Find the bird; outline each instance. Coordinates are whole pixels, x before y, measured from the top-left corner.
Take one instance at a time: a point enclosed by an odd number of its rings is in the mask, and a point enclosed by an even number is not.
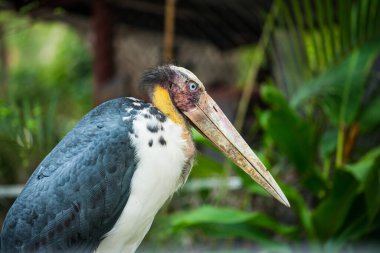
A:
[[[202,82],[188,69],[170,64],[152,68],[142,73],[141,86],[147,93],[152,103],[129,97],[116,98],[100,104],[84,116],[77,124],[42,161],[31,175],[22,191],[9,210],[3,224],[0,240],[1,252],[135,252],[150,228],[156,214],[163,205],[187,180],[195,158],[196,151],[191,132],[193,126],[258,183],[285,206],[290,206],[286,197],[267,169],[233,126],[213,99],[208,95]]]

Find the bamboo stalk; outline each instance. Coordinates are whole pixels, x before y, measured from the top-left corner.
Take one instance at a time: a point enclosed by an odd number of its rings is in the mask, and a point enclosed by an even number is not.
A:
[[[302,68],[306,71],[302,74],[304,79],[306,79],[310,77],[311,76],[311,72],[310,72],[312,64],[311,55],[307,53],[308,52],[304,49],[306,48],[305,42],[304,42],[307,36],[305,27],[304,18],[302,14],[300,2],[296,1],[297,0],[292,0],[291,2],[295,17],[295,22],[294,26],[300,34],[301,38],[303,42],[303,45],[299,45],[302,43],[298,40],[299,48],[303,47],[302,52],[304,52],[304,55],[306,60],[307,68]],[[285,14],[290,17],[292,16],[289,14]],[[300,51],[296,49],[295,51]]]
[[[313,50],[315,55],[316,65],[316,69],[313,70],[315,71],[319,71],[322,69],[321,65],[322,67],[321,61],[322,63],[322,56],[319,52],[318,38],[315,32],[314,22],[312,16],[313,18],[313,9],[312,11],[310,0],[305,0],[303,2],[305,10],[307,24],[309,28],[312,33],[311,40],[311,45],[313,48]]]
[[[370,11],[371,13],[370,6],[370,2],[369,0],[365,0],[362,4],[363,4],[362,13],[363,11],[363,19],[361,24],[361,28],[362,28],[360,40],[362,43],[366,41],[370,36],[370,35],[368,32],[368,25],[370,18]]]
[[[367,38],[372,35],[373,35],[373,27],[376,15],[377,2],[375,1],[369,1],[368,6],[368,18],[366,24],[366,30]]]
[[[343,162],[347,162],[349,161],[349,157],[354,146],[359,133],[359,127],[358,123],[353,123],[350,128],[349,127],[345,140],[346,138],[346,142],[344,146],[343,153]]]
[[[284,28],[288,31],[289,41],[291,45],[283,52],[287,56],[284,58],[291,59],[295,60],[288,61],[289,67],[291,73],[299,73],[296,75],[291,75],[293,80],[288,83],[289,87],[289,93],[291,97],[304,80],[306,80],[307,76],[302,70],[308,70],[310,69],[301,67],[304,66],[302,54],[303,51],[301,51],[304,47],[300,43],[298,37],[298,33],[296,25],[293,20],[289,10],[288,6],[282,4],[281,13],[282,11],[281,19],[284,19],[284,24],[286,28]],[[303,30],[299,26],[298,30]]]
[[[373,6],[374,12],[374,16],[371,28],[371,32],[375,34],[379,34],[379,29],[378,29],[380,21],[380,1],[375,1],[374,8]]]
[[[336,157],[335,164],[336,168],[341,168],[343,164],[343,159],[344,145],[345,125],[341,123],[339,126],[337,140],[337,144]]]
[[[345,27],[345,16],[343,12],[344,8],[344,2],[343,0],[339,0],[337,4],[338,20],[338,24],[340,28],[339,30],[338,28],[339,34],[339,56],[341,59],[346,51],[347,39],[347,33]]]
[[[272,33],[274,27],[275,19],[276,19],[281,5],[281,1],[277,0],[272,4],[271,9],[266,18],[261,36],[256,49],[257,54],[254,54],[252,58],[251,65],[246,76],[244,83],[244,87],[240,101],[238,107],[235,122],[235,126],[238,131],[242,130],[245,115],[247,111],[250,98],[254,88],[256,81],[257,74],[260,66],[264,58],[264,52],[268,45],[270,37]]]
[[[360,36],[361,21],[362,17],[361,16],[361,1],[354,3],[355,4],[352,12],[353,16],[352,25],[353,33],[352,31],[352,36],[353,46],[355,46],[359,44]]]
[[[330,39],[329,42],[331,49],[331,61],[335,63],[338,58],[338,55],[336,42],[335,39],[336,39],[334,27],[334,16],[333,11],[334,9],[331,1],[329,0],[325,0],[326,13],[327,19],[327,27],[329,30],[329,35]]]
[[[325,22],[326,18],[324,15],[325,11],[322,5],[322,1],[316,1],[316,6],[317,18],[319,27],[319,31],[321,38],[321,50],[317,53],[322,55],[323,62],[322,67],[322,69],[328,68],[327,67],[329,63],[328,50],[327,43],[328,45],[327,38],[328,36],[326,31],[325,30]]]
[[[170,63],[173,59],[173,47],[174,43],[175,23],[175,0],[166,0],[165,9],[165,18],[164,23],[165,21],[164,34],[164,47],[163,58],[163,62],[168,63]]]

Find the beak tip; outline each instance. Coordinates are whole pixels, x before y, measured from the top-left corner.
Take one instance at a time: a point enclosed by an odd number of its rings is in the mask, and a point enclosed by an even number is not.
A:
[[[275,192],[278,194],[273,195],[280,203],[289,208],[291,207],[289,202],[285,195],[279,188],[278,186],[278,190]]]
[[[283,204],[287,207],[290,208],[291,206],[289,202],[285,196],[285,199],[283,199],[282,204]]]
[[[279,194],[280,199],[279,199],[282,204],[289,208],[291,207],[289,202],[287,198],[284,193],[280,190],[280,196]]]
[[[287,207],[291,208],[290,207],[290,204],[287,198],[268,170],[265,171],[267,172],[260,175],[266,180],[259,181],[261,182],[259,184],[271,194],[274,198]]]

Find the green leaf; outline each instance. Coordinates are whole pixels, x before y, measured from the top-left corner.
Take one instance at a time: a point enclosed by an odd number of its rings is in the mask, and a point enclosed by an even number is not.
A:
[[[355,220],[350,221],[350,222],[346,228],[338,235],[339,240],[343,241],[346,240],[353,239],[357,239],[361,237],[373,229],[373,224],[372,226],[368,224],[368,220],[364,212],[363,214],[358,216]]]
[[[285,99],[273,86],[263,86],[261,91],[264,100],[270,104],[272,108],[268,116],[266,128],[268,134],[273,138],[274,142],[288,157],[295,165],[299,171],[306,171],[313,168],[313,156],[314,152],[313,141],[313,137],[314,131],[311,125],[299,118],[294,111],[289,108]]]
[[[342,225],[351,206],[353,200],[357,193],[358,181],[349,173],[342,170],[336,170],[333,180],[333,185],[331,191],[328,193],[326,198],[322,201],[314,212],[312,218],[316,233],[319,238],[325,240],[331,238],[339,229]]]
[[[376,37],[366,43],[360,48],[355,50],[350,54],[339,64],[329,69],[323,73],[304,83],[298,90],[291,99],[291,105],[295,108],[299,108],[304,104],[312,99],[317,98],[321,101],[322,108],[334,124],[341,122],[350,123],[355,119],[358,113],[361,101],[361,96],[363,92],[367,78],[373,63],[380,50],[380,37]]]
[[[227,208],[220,208],[209,206],[205,206],[189,211],[176,213],[170,217],[170,222],[171,226],[175,229],[179,229],[191,227],[198,227],[202,226],[206,224],[221,225],[244,224],[244,223],[248,224],[253,228],[264,228],[275,232],[284,235],[289,235],[295,232],[294,227],[289,226],[282,224],[278,222],[266,215],[260,212],[246,212],[235,209]],[[235,234],[230,234],[233,236]]]
[[[358,122],[359,120],[360,128],[361,132],[367,132],[373,130],[375,130],[375,127],[380,125],[380,109],[379,111],[380,105],[380,98],[378,98],[373,100],[370,104],[365,107],[360,116]]]
[[[374,220],[380,209],[380,171],[379,169],[380,165],[380,161],[379,161],[375,164],[376,168],[374,167],[368,176],[366,182],[365,193],[366,201],[368,212],[370,223]]]
[[[357,163],[353,164],[346,165],[345,168],[346,171],[351,173],[356,179],[356,180],[362,184],[364,184],[371,170],[371,169],[375,167],[376,160],[379,159],[380,155],[380,147],[374,149],[369,152],[358,161]]]
[[[309,238],[314,238],[315,236],[315,232],[314,227],[312,221],[312,215],[310,210],[302,195],[300,194],[298,190],[293,187],[286,185],[281,185],[281,188],[284,192],[288,199],[292,209],[296,212],[298,218],[304,230],[307,234]]]
[[[331,155],[336,149],[337,145],[337,136],[338,134],[336,129],[331,129],[325,132],[324,132],[321,138],[319,148],[319,152],[322,159],[328,159]]]
[[[261,126],[266,130],[266,135],[270,136],[273,140],[274,144],[280,149],[295,166],[300,175],[304,180],[304,186],[316,193],[317,193],[324,187],[324,183],[319,172],[316,169],[314,162],[314,158],[316,153],[315,137],[315,132],[313,126],[309,123],[299,118],[293,109],[289,107],[287,102],[281,93],[274,86],[263,86],[261,92],[263,99],[270,104],[271,109],[266,116],[265,125]]]
[[[190,211],[178,213],[172,216],[171,221],[172,225],[176,227],[186,227],[193,226],[198,224],[207,223],[230,224],[245,222],[252,218],[252,213],[243,212],[238,210],[226,208],[220,208],[209,206],[204,206],[197,209],[194,209]]]
[[[374,149],[369,152],[364,156],[357,163],[348,165],[345,166],[346,171],[352,174],[360,184],[360,190],[364,191],[369,220],[373,220],[378,213],[380,209],[380,174],[379,170],[380,164],[380,147]]]

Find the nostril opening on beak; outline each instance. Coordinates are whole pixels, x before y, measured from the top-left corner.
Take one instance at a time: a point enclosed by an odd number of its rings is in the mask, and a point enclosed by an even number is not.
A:
[[[213,105],[213,109],[216,111],[214,112],[218,112],[217,108],[214,106]]]

